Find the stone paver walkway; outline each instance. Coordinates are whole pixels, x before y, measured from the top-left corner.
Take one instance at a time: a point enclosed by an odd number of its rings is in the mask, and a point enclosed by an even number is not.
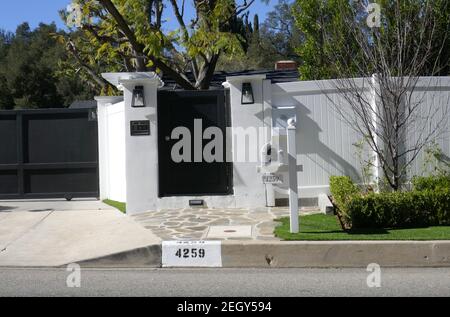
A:
[[[252,239],[265,240],[277,240],[273,233],[278,223],[273,220],[288,216],[290,211],[286,208],[269,208],[245,209],[200,209],[189,209],[165,210],[154,212],[150,212],[133,216],[133,219],[141,224],[163,240],[199,240],[206,239],[210,226],[252,226]],[[308,214],[321,213],[317,209],[309,208],[301,209],[301,214]]]

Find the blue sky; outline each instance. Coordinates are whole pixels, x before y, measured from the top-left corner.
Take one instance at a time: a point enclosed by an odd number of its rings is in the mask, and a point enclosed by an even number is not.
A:
[[[49,23],[55,21],[59,27],[63,27],[63,24],[60,19],[58,14],[58,10],[63,9],[70,3],[70,0],[15,0],[11,1],[2,0],[0,6],[0,29],[4,29],[10,31],[15,31],[16,27],[23,22],[29,22],[32,28],[36,27],[41,22]],[[262,22],[277,0],[270,0],[269,6],[257,0],[252,8],[251,13],[257,13],[260,17],[260,21]]]

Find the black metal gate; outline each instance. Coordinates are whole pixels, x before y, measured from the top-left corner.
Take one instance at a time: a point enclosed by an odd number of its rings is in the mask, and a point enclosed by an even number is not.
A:
[[[159,155],[159,191],[160,197],[177,196],[220,195],[232,194],[232,165],[226,162],[226,151],[222,150],[224,155],[222,162],[207,163],[204,159],[196,163],[194,156],[194,150],[191,151],[191,162],[185,162],[177,163],[173,161],[171,156],[172,148],[179,140],[171,139],[172,131],[178,127],[186,127],[191,133],[193,145],[194,141],[194,122],[197,118],[202,120],[202,134],[208,127],[217,127],[223,132],[223,144],[226,145],[226,129],[229,124],[228,108],[225,99],[225,93],[222,89],[217,91],[159,91],[158,96],[158,121]],[[203,148],[210,140],[202,140]]]
[[[0,111],[0,199],[57,198],[99,197],[98,154],[98,134],[96,117],[92,115],[92,110],[86,109],[53,109],[45,110]]]

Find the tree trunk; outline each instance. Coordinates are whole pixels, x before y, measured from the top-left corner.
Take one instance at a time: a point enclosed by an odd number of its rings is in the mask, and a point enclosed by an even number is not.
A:
[[[145,57],[141,55],[141,54],[134,50],[133,49],[133,54],[135,57],[135,67],[137,72],[146,72],[147,70],[147,69],[145,61]]]
[[[216,67],[220,57],[220,53],[216,54],[214,54],[208,63],[203,66],[200,72],[199,77],[196,84],[196,88],[202,90],[207,90],[210,88],[211,82],[213,78]]]

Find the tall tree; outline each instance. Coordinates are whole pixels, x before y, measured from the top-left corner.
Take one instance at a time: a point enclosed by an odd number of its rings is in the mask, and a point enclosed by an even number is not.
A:
[[[299,62],[301,57],[296,53],[296,48],[301,42],[303,37],[300,31],[295,24],[292,12],[293,1],[279,0],[272,11],[269,12],[265,21],[261,24],[257,15],[254,17],[253,28],[253,33],[247,38],[248,46],[246,51],[246,55],[239,58],[227,59],[222,59],[220,68],[226,70],[261,69],[273,69],[275,62],[282,60],[293,60]]]
[[[299,56],[295,50],[302,39],[302,34],[295,24],[294,18],[292,14],[293,2],[286,0],[279,0],[278,4],[276,4],[273,11],[269,12],[265,21],[262,26],[261,34],[263,40],[266,41],[265,48],[271,48],[270,50],[279,58],[298,60]]]
[[[158,0],[72,0],[72,12],[63,13],[69,25],[76,26],[83,32],[83,37],[76,39],[67,39],[67,46],[72,56],[77,59],[84,71],[95,77],[97,63],[106,64],[109,70],[124,71],[139,71],[156,70],[171,78],[182,88],[191,90],[200,89],[208,89],[219,59],[223,55],[236,55],[242,51],[240,35],[235,33],[233,25],[237,18],[246,13],[255,0],[245,0],[239,3],[232,0],[194,0],[192,7],[195,13],[192,18],[188,16],[188,5],[185,1],[173,0],[166,1]],[[179,24],[177,30],[167,31],[163,21],[168,10]],[[102,81],[97,74],[96,83]],[[92,51],[95,51],[95,57],[92,61]],[[192,73],[193,79],[187,74]]]
[[[296,26],[302,32],[303,38],[301,42],[297,45],[296,50],[302,61],[300,68],[301,80],[308,80],[334,78],[338,76],[334,62],[329,57],[338,51],[343,57],[347,57],[349,61],[357,62],[353,56],[346,51],[349,47],[353,49],[356,45],[350,35],[351,31],[344,18],[345,14],[352,10],[352,3],[347,0],[296,0],[292,11]]]
[[[303,67],[317,65],[320,72],[311,76],[333,76],[335,87],[342,98],[330,97],[335,110],[345,122],[364,138],[374,156],[367,161],[370,166],[382,172],[378,181],[383,181],[391,190],[400,191],[407,180],[409,169],[426,146],[443,133],[448,120],[450,100],[443,100],[431,104],[426,102],[425,94],[432,82],[428,79],[424,79],[420,83],[420,76],[434,76],[447,73],[449,62],[448,54],[450,37],[449,1],[443,0],[387,0],[379,1],[380,14],[376,19],[379,23],[372,24],[367,20],[366,3],[352,5],[346,0],[330,0],[338,14],[330,19],[324,17],[321,32],[322,40],[318,42],[326,48],[333,42],[335,50],[323,50],[325,60],[307,59]],[[346,37],[342,39],[341,28],[344,24],[347,28]],[[368,97],[367,89],[372,90],[372,96]],[[342,105],[341,100],[347,101],[348,107]],[[435,106],[440,103],[441,108]],[[310,11],[304,10],[302,14]]]
[[[7,85],[7,81],[5,76],[0,70],[0,109],[12,109],[14,106],[14,101],[12,97],[11,91],[9,89]],[[8,51],[10,46],[11,40],[13,36],[9,33],[2,30],[0,30],[0,69],[4,69],[4,64],[5,58],[8,54]]]
[[[346,73],[355,76],[362,76],[357,67],[362,63],[361,49],[354,36],[354,27],[358,27],[369,41],[370,39],[370,29],[366,24],[368,6],[372,3],[378,4],[382,8],[383,26],[380,30],[384,32],[383,43],[386,48],[396,48],[397,38],[395,32],[386,32],[387,29],[393,29],[400,24],[405,23],[404,18],[408,18],[409,28],[418,31],[423,22],[421,11],[425,6],[430,6],[434,23],[433,35],[437,38],[446,39],[449,31],[450,12],[448,0],[382,0],[374,1],[364,0],[360,1],[338,0],[296,0],[293,9],[293,15],[297,26],[305,37],[297,47],[297,52],[303,61],[300,67],[301,79],[306,80],[338,78],[342,72],[342,67],[338,63],[345,65]],[[435,69],[432,64],[422,70],[424,75],[446,75],[450,73],[448,62],[450,55],[450,43],[446,40],[443,46],[441,40],[431,44],[433,53],[440,66]],[[403,16],[398,16],[400,11]]]
[[[260,25],[259,18],[259,17],[256,13],[254,16],[253,25],[254,29],[254,33],[257,38],[259,38]]]
[[[54,34],[64,34],[56,29],[55,25],[40,24],[35,30],[31,30],[29,24],[25,23],[18,26],[15,34],[0,33],[0,109],[25,108],[46,108],[65,107],[71,104],[75,99],[91,99],[97,92],[82,84],[78,77],[63,75],[59,70],[59,63],[63,62],[66,55],[64,46],[57,43]]]

